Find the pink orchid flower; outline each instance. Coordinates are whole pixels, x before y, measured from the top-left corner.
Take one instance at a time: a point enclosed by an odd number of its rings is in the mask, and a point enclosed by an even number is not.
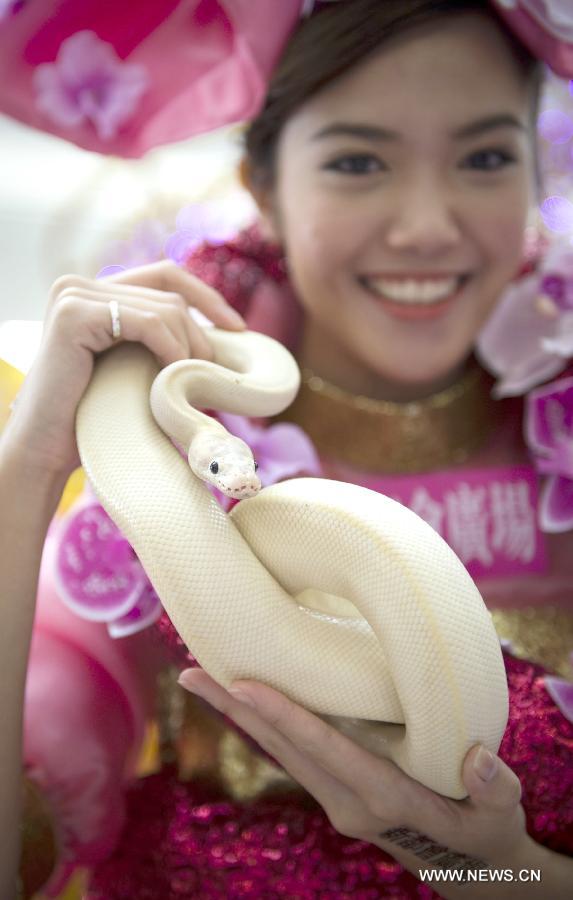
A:
[[[149,79],[143,66],[124,62],[117,55],[112,45],[101,40],[93,31],[79,31],[68,38],[61,44],[56,62],[39,65],[34,72],[34,80],[37,97],[37,105],[51,121],[60,126],[72,129],[87,121],[91,122],[100,140],[107,141],[112,140],[134,115],[142,97],[149,87]]]
[[[535,465],[540,473],[548,476],[541,492],[539,507],[540,528],[548,532],[562,532],[573,528],[573,378],[565,378],[532,391],[527,398],[525,422],[525,435],[527,443],[534,454]]]
[[[510,285],[507,289],[478,337],[476,351],[484,366],[498,378],[494,391],[497,397],[522,395],[532,388],[554,377],[566,367],[569,357],[573,356],[573,248],[568,244],[556,243],[550,246],[537,271]]]

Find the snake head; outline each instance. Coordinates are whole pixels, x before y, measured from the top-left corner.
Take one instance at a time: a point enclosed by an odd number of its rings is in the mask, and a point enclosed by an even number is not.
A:
[[[215,487],[226,496],[232,499],[243,499],[256,495],[262,486],[257,471],[258,466],[248,445],[240,439],[226,432],[221,432],[210,429],[206,429],[199,432],[193,439],[189,448],[188,459],[191,470],[198,478]]]

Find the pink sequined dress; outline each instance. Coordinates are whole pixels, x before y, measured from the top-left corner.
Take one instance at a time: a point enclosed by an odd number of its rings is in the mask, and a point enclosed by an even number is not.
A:
[[[378,847],[339,835],[313,800],[230,724],[200,701],[182,693],[175,684],[177,670],[189,664],[188,655],[164,613],[155,624],[129,638],[112,641],[101,624],[71,625],[75,615],[68,610],[53,623],[55,587],[45,582],[44,594],[52,593],[37,627],[69,640],[113,681],[123,698],[113,704],[114,734],[123,709],[130,723],[122,742],[123,752],[109,755],[101,763],[120,772],[107,792],[122,802],[102,802],[100,820],[91,819],[94,841],[79,840],[81,811],[70,812],[68,860],[75,845],[76,862],[92,864],[87,900],[234,900],[240,898],[318,900],[437,897]],[[535,525],[536,484],[520,439],[520,404],[508,403],[503,426],[463,465],[410,478],[367,472],[321,453],[324,474],[384,491],[430,516],[476,577],[501,637],[509,641],[504,655],[510,695],[510,716],[499,754],[521,778],[529,834],[557,852],[573,854],[573,727],[570,710],[556,695],[545,669],[566,676],[573,642],[573,555],[569,552],[570,534],[543,536]],[[189,269],[222,292],[254,328],[269,333],[294,349],[301,315],[289,288],[282,257],[251,229],[230,244],[199,249],[188,261]],[[147,776],[135,778],[129,761],[150,711],[157,714],[162,762]],[[34,757],[39,723],[28,722],[30,769],[42,770]],[[491,528],[480,543],[471,527],[479,514],[491,517]],[[98,831],[106,832],[106,809],[116,809],[108,841],[97,847]],[[61,723],[63,738],[74,741],[72,724]],[[42,785],[50,792],[49,778],[44,771]],[[75,725],[90,728],[85,719]],[[100,748],[110,738],[98,738]]]

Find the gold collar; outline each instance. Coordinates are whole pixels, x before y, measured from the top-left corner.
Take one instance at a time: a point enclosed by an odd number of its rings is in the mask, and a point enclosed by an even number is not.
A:
[[[365,471],[374,471],[392,474],[422,472],[462,463],[480,448],[495,426],[498,415],[495,402],[491,397],[492,379],[475,363],[455,384],[420,401],[403,403],[378,400],[350,393],[326,381],[308,369],[303,369],[301,388],[292,405],[272,421],[289,421],[301,427],[310,437],[320,455]]]

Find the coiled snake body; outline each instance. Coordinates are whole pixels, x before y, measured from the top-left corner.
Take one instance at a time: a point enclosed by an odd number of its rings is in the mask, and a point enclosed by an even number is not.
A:
[[[507,721],[507,689],[499,642],[480,594],[458,558],[428,524],[396,502],[359,486],[318,478],[299,478],[261,489],[252,455],[245,444],[195,407],[264,417],[286,408],[298,391],[299,369],[290,354],[277,342],[254,332],[235,333],[208,328],[215,361],[191,360],[178,362],[160,372],[152,354],[141,345],[124,343],[102,355],[77,413],[77,436],[82,464],[104,508],[131,543],[180,635],[204,669],[226,688],[237,677],[264,681],[320,715],[341,717],[337,725],[435,791],[458,799],[466,794],[460,775],[464,753],[479,741],[496,753]],[[211,480],[231,497],[250,496],[226,514],[201,480]],[[189,452],[191,469],[164,432]]]

